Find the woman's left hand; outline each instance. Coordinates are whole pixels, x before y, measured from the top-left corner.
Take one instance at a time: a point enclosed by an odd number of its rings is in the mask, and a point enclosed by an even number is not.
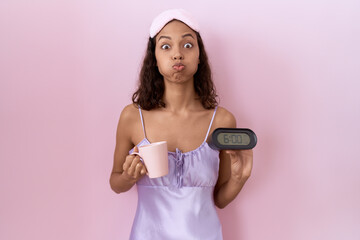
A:
[[[226,153],[230,155],[231,163],[231,179],[232,179],[238,182],[242,182],[247,180],[250,177],[252,169],[253,163],[253,153],[252,149],[248,149],[250,150],[226,150]]]

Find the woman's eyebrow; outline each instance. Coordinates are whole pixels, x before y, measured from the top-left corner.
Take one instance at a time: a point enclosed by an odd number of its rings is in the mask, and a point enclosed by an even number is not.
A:
[[[171,37],[167,36],[160,36],[158,40],[159,41],[163,38],[171,40]]]
[[[193,38],[194,39],[195,39],[193,35],[191,33],[187,33],[187,34],[182,35],[182,38],[189,37]],[[164,38],[167,39],[171,40],[171,37],[167,36],[160,36],[158,40],[159,41]]]
[[[188,36],[192,37],[194,40],[194,36],[190,33],[186,34],[185,34],[181,37],[184,38]]]

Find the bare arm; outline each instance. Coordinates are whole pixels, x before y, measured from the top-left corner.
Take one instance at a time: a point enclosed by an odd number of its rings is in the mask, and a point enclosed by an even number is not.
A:
[[[110,185],[113,191],[117,193],[128,191],[141,177],[145,175],[146,171],[145,166],[141,162],[138,156],[128,155],[129,150],[134,146],[132,139],[132,135],[134,131],[134,123],[137,123],[136,119],[137,115],[137,111],[132,105],[128,105],[130,106],[125,107],[120,117],[118,124],[116,138],[116,143],[114,155],[114,160],[112,172],[110,178]],[[135,152],[137,149],[135,146]]]
[[[226,207],[232,200],[234,200],[239,193],[250,176],[252,168],[253,156],[252,150],[222,150],[220,153],[220,164],[218,181],[215,187],[214,194],[214,200],[217,207],[222,208]],[[219,126],[228,128],[232,128],[236,127],[236,121],[232,114],[224,110],[219,118],[220,122],[216,125]]]

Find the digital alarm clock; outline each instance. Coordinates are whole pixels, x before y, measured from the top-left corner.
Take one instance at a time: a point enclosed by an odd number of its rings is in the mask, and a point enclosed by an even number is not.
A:
[[[257,143],[257,138],[255,133],[251,129],[243,128],[216,128],[213,132],[208,143],[211,148],[217,150],[236,150],[251,149],[255,147]]]

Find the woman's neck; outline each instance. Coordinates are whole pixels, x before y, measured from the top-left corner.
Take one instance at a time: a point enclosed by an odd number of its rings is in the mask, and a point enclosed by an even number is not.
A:
[[[179,112],[186,111],[194,109],[198,109],[201,105],[200,101],[197,99],[198,97],[196,93],[194,88],[193,81],[189,81],[185,83],[172,83],[166,82],[165,85],[165,89],[164,96],[163,98],[166,105],[166,110],[174,112]]]

